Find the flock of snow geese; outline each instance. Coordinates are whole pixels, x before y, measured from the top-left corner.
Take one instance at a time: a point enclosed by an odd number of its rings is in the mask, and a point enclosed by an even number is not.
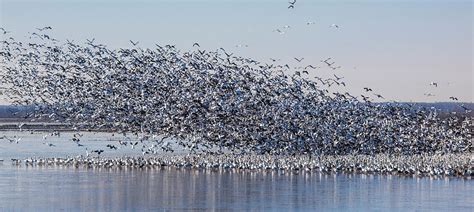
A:
[[[53,28],[47,26],[28,34],[29,41],[18,41],[13,37],[0,41],[0,93],[15,104],[34,108],[24,117],[28,121],[54,121],[68,124],[76,132],[71,139],[78,147],[86,149],[86,157],[12,159],[14,164],[113,167],[153,167],[158,166],[288,170],[317,170],[325,172],[339,171],[413,174],[473,176],[474,172],[472,153],[472,118],[470,109],[460,104],[466,114],[451,115],[440,114],[438,110],[407,103],[387,102],[383,96],[366,87],[360,96],[340,91],[346,84],[341,76],[324,78],[310,72],[323,67],[333,70],[342,68],[331,58],[322,59],[319,65],[294,66],[278,64],[279,59],[270,58],[270,64],[247,58],[236,56],[222,48],[212,51],[202,49],[199,43],[193,43],[193,51],[182,51],[171,45],[156,45],[152,48],[140,48],[139,42],[130,40],[131,48],[111,49],[90,39],[84,45],[67,40],[63,42],[55,39],[47,33]],[[103,149],[88,149],[81,141],[81,131],[105,131],[122,134],[128,139],[118,140],[117,144],[105,144]],[[140,149],[148,157],[100,158],[102,153],[128,147]],[[173,152],[178,145],[194,154],[170,156],[162,152]],[[22,138],[2,136],[0,139],[19,144]],[[290,29],[288,25],[273,31],[283,34]],[[43,144],[53,148],[55,144],[48,142],[48,136],[43,136]],[[294,9],[296,0],[289,2],[288,9]],[[295,58],[296,64],[303,64],[304,58]],[[5,36],[10,32],[0,27],[0,33]],[[429,86],[438,87],[438,82],[431,82]],[[333,23],[330,28],[339,29],[339,25]],[[50,136],[61,136],[55,130]],[[235,47],[249,47],[245,43]],[[135,135],[136,139],[131,139],[126,135]],[[458,101],[453,95],[449,100]],[[424,96],[435,96],[429,92]],[[316,24],[310,20],[307,25]],[[20,131],[24,124],[18,124]]]
[[[131,41],[131,48],[111,49],[90,39],[83,45],[71,41],[61,42],[51,37],[47,32],[52,27],[43,27],[30,34],[30,42],[21,42],[12,37],[1,41],[0,58],[1,71],[0,78],[1,85],[0,92],[16,104],[29,106],[35,109],[24,117],[33,120],[54,121],[71,124],[74,130],[104,130],[115,133],[132,134],[138,137],[138,141],[119,141],[118,146],[141,146],[142,154],[157,154],[163,151],[173,151],[173,146],[179,145],[191,151],[213,155],[228,152],[237,154],[300,155],[314,156],[329,155],[374,155],[378,154],[407,155],[461,153],[472,153],[472,121],[470,116],[455,116],[441,117],[436,109],[420,107],[406,103],[375,103],[370,96],[383,100],[383,95],[373,93],[371,88],[364,88],[366,94],[357,97],[347,92],[343,93],[333,90],[334,87],[346,85],[342,78],[334,74],[334,78],[309,77],[309,72],[320,67],[311,65],[295,68],[288,65],[268,64],[251,59],[235,56],[222,48],[212,51],[201,49],[198,43],[193,43],[193,51],[182,51],[171,45],[143,49],[138,46],[138,42]],[[331,58],[321,60],[321,65],[335,70],[339,68]],[[81,147],[80,136],[74,136],[73,141]],[[113,151],[118,147],[108,144],[107,149]],[[92,153],[101,154],[105,150],[97,149]],[[20,140],[3,137],[13,143]],[[294,58],[299,63],[305,58]],[[1,27],[3,34],[9,33]],[[45,144],[54,147],[50,142]]]

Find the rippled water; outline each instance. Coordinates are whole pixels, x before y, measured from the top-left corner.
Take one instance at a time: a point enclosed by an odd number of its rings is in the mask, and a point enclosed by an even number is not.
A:
[[[51,147],[43,144],[42,136],[15,132],[1,132],[10,136],[21,136],[22,140],[17,144],[0,140],[0,159],[5,159],[0,164],[0,211],[9,210],[22,210],[49,211],[53,210],[112,211],[133,210],[137,211],[150,210],[183,210],[187,209],[198,210],[224,210],[228,209],[245,210],[255,209],[260,210],[343,210],[359,211],[376,210],[380,211],[391,210],[409,210],[474,211],[474,180],[458,178],[443,178],[439,179],[376,175],[344,174],[331,175],[304,172],[228,171],[162,168],[150,169],[89,169],[81,168],[14,166],[9,162],[10,158],[38,157],[43,156],[60,156],[84,154],[85,148],[94,149],[105,148],[105,144],[117,144],[118,135],[111,137],[105,134],[86,133],[82,138],[83,147],[77,147],[70,139],[70,135],[65,134],[59,138],[46,138],[57,146]],[[122,148],[117,151],[107,150],[103,155],[110,156],[125,154],[140,154],[138,149]]]
[[[3,164],[0,168],[0,210],[22,209],[33,210],[75,210],[96,211],[141,210],[186,209],[235,209],[240,210],[259,209],[266,210],[271,209],[286,210],[290,209],[309,210],[385,210],[389,209],[400,210],[439,210],[472,211],[474,204],[474,184],[472,180],[453,178],[439,179],[368,175],[327,175],[316,173],[297,173],[242,171],[237,172],[182,169],[113,169],[83,169],[52,167],[18,167]]]

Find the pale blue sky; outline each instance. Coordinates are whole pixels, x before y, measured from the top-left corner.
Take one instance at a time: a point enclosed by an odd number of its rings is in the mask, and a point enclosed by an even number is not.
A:
[[[140,41],[140,47],[153,47],[153,43],[166,44],[174,44],[181,49],[192,49],[193,42],[199,42],[202,48],[214,50],[223,47],[242,56],[255,58],[267,63],[269,58],[280,58],[282,63],[296,65],[293,57],[305,57],[302,64],[318,64],[320,60],[330,57],[344,68],[335,71],[328,69],[313,71],[318,75],[328,76],[334,73],[344,76],[350,92],[356,94],[363,93],[362,87],[369,86],[389,100],[408,101],[448,101],[449,96],[457,96],[462,101],[473,102],[473,1],[443,1],[439,0],[409,1],[368,0],[336,1],[298,0],[293,11],[286,8],[288,4],[286,0],[231,1],[205,0],[131,1],[93,0],[52,1],[0,0],[1,17],[0,25],[11,31],[15,37],[24,37],[36,27],[50,26],[54,28],[52,34],[59,39],[73,39],[79,42],[84,42],[86,38],[96,37],[96,41],[112,47],[130,47],[129,39]],[[272,31],[278,28],[282,29],[286,25],[292,26],[282,35]],[[432,81],[439,82],[439,88],[433,88],[428,85]],[[247,44],[249,48],[235,48],[239,44]],[[338,24],[340,29],[329,28],[330,24]],[[433,93],[436,97],[425,97],[423,93]],[[307,21],[315,21],[314,25],[306,26]]]

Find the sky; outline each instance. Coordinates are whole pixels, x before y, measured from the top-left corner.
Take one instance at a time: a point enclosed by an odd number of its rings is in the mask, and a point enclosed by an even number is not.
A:
[[[341,0],[297,0],[294,9],[288,9],[288,0],[163,0],[151,1],[75,0],[64,1],[54,0],[0,0],[0,26],[12,32],[10,36],[24,38],[37,27],[52,26],[51,34],[59,40],[72,39],[81,44],[91,38],[112,48],[131,47],[129,40],[139,41],[139,47],[152,49],[155,43],[162,45],[171,44],[182,50],[192,50],[193,42],[198,42],[202,49],[215,50],[221,47],[240,56],[253,58],[269,64],[269,58],[282,59],[277,63],[298,66],[315,65],[322,66],[321,60],[331,57],[341,69],[334,70],[326,68],[312,71],[310,76],[345,76],[346,90],[355,95],[364,93],[363,87],[369,87],[385,97],[386,101],[426,102],[449,101],[451,95],[464,102],[473,102],[473,48],[473,1],[445,0]],[[305,57],[301,63],[297,63],[294,57]],[[438,87],[430,86],[430,82],[438,82]],[[285,34],[279,34],[276,29],[283,30]],[[336,23],[340,28],[329,27]],[[426,93],[436,95],[429,98]],[[306,22],[315,22],[309,26]],[[286,24],[291,28],[285,29]]]

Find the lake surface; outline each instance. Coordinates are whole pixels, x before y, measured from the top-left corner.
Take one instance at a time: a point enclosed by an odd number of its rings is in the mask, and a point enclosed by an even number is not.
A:
[[[162,169],[84,169],[53,167],[19,167],[3,163],[0,167],[0,210],[39,210],[44,211],[59,210],[106,211],[134,210],[138,211],[149,210],[225,210],[229,209],[242,210],[256,209],[261,210],[357,210],[361,211],[372,210],[385,211],[385,210],[472,211],[474,206],[474,180],[452,178],[434,179],[376,175],[344,174],[297,173],[246,171],[220,171],[166,168]]]
[[[225,210],[232,209],[241,211],[252,210],[326,210],[363,211],[372,210],[381,211],[392,210],[403,211],[407,210],[474,211],[474,180],[459,178],[418,178],[398,176],[347,174],[323,174],[316,172],[237,171],[162,168],[150,169],[93,169],[66,167],[45,167],[17,166],[11,164],[10,158],[65,156],[74,156],[85,153],[85,149],[105,149],[104,156],[118,156],[124,154],[141,154],[139,150],[128,147],[112,151],[105,148],[106,144],[117,144],[117,140],[124,139],[116,135],[112,137],[108,134],[87,133],[80,139],[84,146],[80,147],[70,140],[71,136],[65,133],[58,137],[49,137],[43,140],[41,134],[34,134],[14,132],[0,132],[11,137],[15,135],[22,138],[18,144],[0,140],[0,159],[5,159],[0,164],[0,211],[17,210],[51,211],[51,210],[114,211],[133,210],[137,211],[150,210],[164,211],[173,210]],[[42,143],[45,141],[56,144],[52,147]]]
[[[133,149],[131,144],[139,141],[139,136],[128,134],[125,136],[122,134],[118,134],[98,132],[80,132],[80,136],[76,137],[80,139],[81,146],[71,140],[75,133],[71,132],[61,132],[59,136],[52,136],[50,132],[46,132],[10,131],[0,131],[0,137],[5,136],[15,142],[11,142],[6,139],[0,139],[0,159],[20,158],[21,159],[32,157],[32,158],[47,157],[62,157],[83,155],[94,150],[105,150],[100,156],[109,157],[132,156],[142,156],[141,145],[136,145]],[[176,150],[173,154],[189,153],[176,145],[170,145]],[[114,145],[119,149],[110,149],[106,145]],[[152,144],[151,139],[143,142],[149,146]],[[120,145],[120,142],[129,143],[126,146]],[[165,141],[173,141],[170,139],[165,139]],[[18,144],[14,141],[19,139]],[[159,153],[167,154],[168,153],[160,152]]]

